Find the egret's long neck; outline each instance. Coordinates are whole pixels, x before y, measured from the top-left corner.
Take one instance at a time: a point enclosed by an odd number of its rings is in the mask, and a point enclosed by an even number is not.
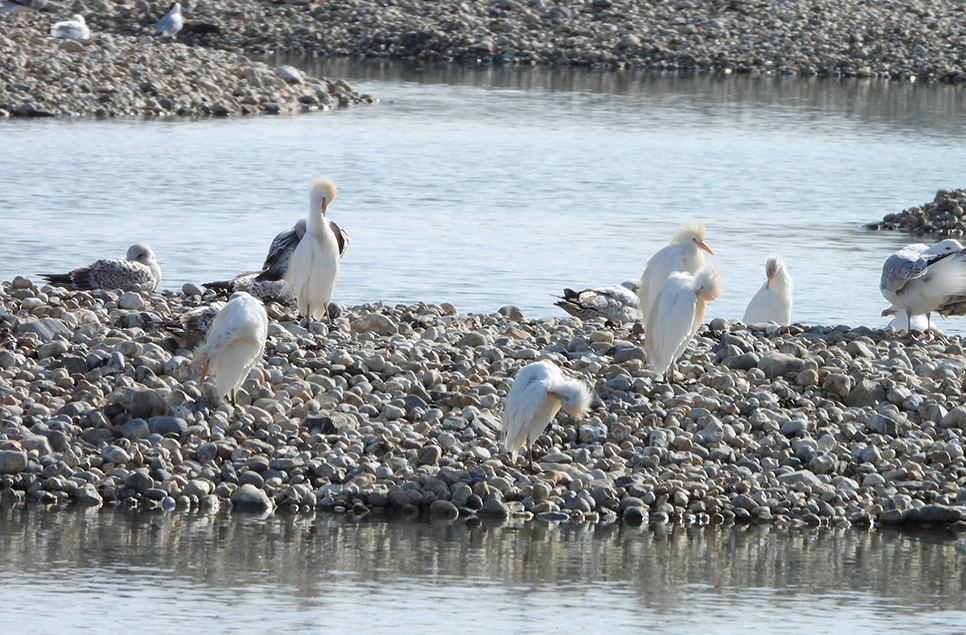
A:
[[[321,236],[327,228],[322,212],[323,194],[321,191],[313,191],[310,195],[310,206],[309,213],[307,217],[307,231],[317,236]]]

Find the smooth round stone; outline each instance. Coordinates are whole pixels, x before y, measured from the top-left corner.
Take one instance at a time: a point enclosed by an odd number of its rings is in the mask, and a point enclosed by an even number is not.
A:
[[[456,505],[447,500],[435,500],[430,506],[430,513],[433,518],[452,520],[459,516],[459,511]]]
[[[510,510],[507,505],[495,497],[489,497],[483,504],[477,513],[482,516],[485,516],[497,518],[507,518],[510,514]]]
[[[274,507],[274,503],[264,491],[251,484],[247,483],[241,485],[231,493],[230,500],[234,508],[240,511],[246,512],[260,512],[270,510]]]
[[[126,292],[118,299],[118,307],[127,310],[139,311],[145,309],[145,304],[143,299],[140,294],[133,292]]]
[[[109,445],[101,450],[100,455],[105,460],[116,465],[121,464],[126,464],[130,462],[131,458],[130,454],[118,446],[113,445]]]
[[[121,426],[121,435],[125,438],[133,440],[141,439],[149,435],[151,431],[147,422],[142,419],[138,418],[136,419],[132,419]]]

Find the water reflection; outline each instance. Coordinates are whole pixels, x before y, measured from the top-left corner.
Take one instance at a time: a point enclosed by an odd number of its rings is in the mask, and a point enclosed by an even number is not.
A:
[[[478,524],[351,518],[330,515],[253,517],[243,515],[133,514],[115,511],[73,510],[54,513],[35,509],[6,511],[0,520],[0,569],[5,577],[55,570],[127,575],[135,585],[138,577],[161,575],[212,588],[278,584],[305,598],[342,593],[340,580],[351,580],[353,585],[406,586],[450,579],[458,586],[499,585],[505,588],[555,588],[619,584],[642,606],[659,612],[677,607],[697,590],[742,595],[753,589],[823,595],[866,593],[899,606],[962,611],[966,606],[966,552],[961,538],[937,533],[915,534],[834,529],[796,531],[750,525],[730,528],[673,527],[663,532],[617,525],[550,525],[543,523]]]

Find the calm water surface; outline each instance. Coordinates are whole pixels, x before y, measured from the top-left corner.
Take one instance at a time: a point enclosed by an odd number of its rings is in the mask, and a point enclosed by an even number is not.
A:
[[[351,81],[358,89],[383,98],[381,104],[299,116],[193,121],[1,121],[0,228],[4,236],[0,279],[66,270],[101,257],[122,255],[130,243],[143,240],[154,247],[165,273],[164,287],[222,279],[259,266],[272,237],[307,211],[306,185],[317,174],[331,175],[340,188],[329,214],[353,236],[334,299],[343,303],[449,301],[464,311],[489,312],[512,302],[530,316],[563,315],[548,296],[564,287],[597,286],[640,275],[649,256],[666,243],[684,219],[702,220],[727,282],[725,295],[709,309],[709,316],[739,317],[763,278],[763,263],[770,250],[785,256],[796,283],[795,319],[809,323],[883,325],[878,280],[883,259],[910,239],[902,235],[864,231],[862,224],[932,199],[937,189],[961,187],[966,148],[964,88],[869,81],[840,82],[747,77],[689,78],[567,70],[421,69],[343,63],[311,70]],[[942,323],[947,332],[966,332],[966,319]]]
[[[498,525],[370,519],[355,521],[331,515],[260,518],[242,515],[204,516],[77,510],[58,512],[6,510],[0,516],[0,598],[7,634],[80,632],[91,633],[419,633],[749,633],[966,633],[966,541],[938,534],[869,533],[852,530],[790,531],[764,527],[681,528],[659,531],[621,526],[550,525],[538,522]]]

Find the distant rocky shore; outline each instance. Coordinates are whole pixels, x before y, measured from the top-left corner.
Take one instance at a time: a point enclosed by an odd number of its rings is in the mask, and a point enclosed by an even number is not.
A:
[[[963,237],[966,233],[966,220],[963,213],[966,208],[966,189],[951,190],[941,189],[936,194],[933,200],[922,205],[905,209],[898,213],[892,213],[885,215],[882,221],[870,223],[865,227],[875,230],[895,230],[908,232],[917,235],[932,234],[955,238]]]
[[[177,316],[214,298],[195,285],[151,294],[65,291],[20,277],[0,287],[0,505],[116,505],[140,510],[201,511],[224,509],[364,514],[387,512],[452,519],[480,516],[530,518],[561,522],[702,523],[750,522],[797,526],[912,524],[966,529],[966,462],[963,452],[966,423],[965,363],[960,338],[923,343],[898,340],[895,332],[863,327],[747,326],[717,318],[701,332],[678,366],[683,378],[671,385],[646,367],[641,343],[630,332],[567,318],[526,319],[510,306],[494,314],[460,314],[450,304],[349,307],[330,324],[299,325],[288,308],[273,303],[266,355],[239,392],[236,407],[220,401],[189,359],[201,336],[172,326]],[[535,444],[536,471],[502,451],[499,434],[503,400],[520,367],[538,359],[550,359],[595,387],[593,411],[580,421],[561,415]]]
[[[46,37],[52,19],[48,13],[33,13],[0,18],[0,116],[40,117],[59,116],[221,116],[302,112],[374,101],[372,97],[358,94],[346,81],[308,77],[289,65],[275,68],[233,52],[189,46],[182,43],[94,31],[88,42]]]
[[[223,2],[185,2],[185,17],[199,27],[178,37],[188,43],[250,53],[420,60],[477,64],[559,64],[606,68],[633,68],[682,71],[792,74],[828,77],[913,78],[951,82],[966,81],[966,62],[961,45],[966,39],[966,5],[957,0],[912,0],[894,3],[859,0],[816,0],[808,2],[776,2],[769,0],[483,0],[478,2],[401,0],[286,0],[282,1],[230,0]],[[155,2],[114,2],[99,0],[89,21],[93,27],[131,34],[147,34],[169,5]]]

